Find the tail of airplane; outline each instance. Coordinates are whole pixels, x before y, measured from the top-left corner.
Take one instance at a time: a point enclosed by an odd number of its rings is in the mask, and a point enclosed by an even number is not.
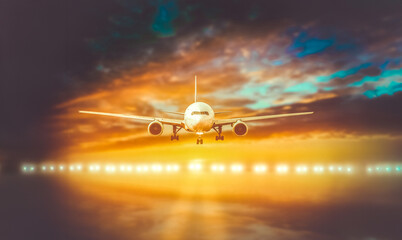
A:
[[[195,74],[195,92],[194,99],[196,103],[197,101],[197,77]]]

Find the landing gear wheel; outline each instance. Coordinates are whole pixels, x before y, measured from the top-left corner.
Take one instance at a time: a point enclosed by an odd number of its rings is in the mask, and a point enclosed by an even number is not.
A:
[[[221,136],[221,140],[223,141],[224,140],[224,136]]]
[[[224,136],[216,136],[215,140],[216,138],[216,141],[221,140],[223,141],[224,140]]]
[[[197,140],[197,144],[203,144],[203,139],[199,138]]]

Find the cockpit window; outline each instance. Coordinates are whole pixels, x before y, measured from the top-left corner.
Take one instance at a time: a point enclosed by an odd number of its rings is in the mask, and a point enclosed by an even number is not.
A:
[[[194,111],[190,114],[193,115],[209,115],[208,111]]]

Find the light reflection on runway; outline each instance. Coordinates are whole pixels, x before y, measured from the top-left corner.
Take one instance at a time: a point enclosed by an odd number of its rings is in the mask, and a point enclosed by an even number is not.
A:
[[[64,169],[60,170],[60,165],[53,165],[53,172],[48,164],[44,175],[39,167],[39,174],[28,174],[12,176],[0,176],[0,221],[7,224],[0,227],[0,239],[165,239],[284,239],[398,239],[401,235],[400,225],[402,221],[401,184],[400,178],[377,173],[375,178],[354,166],[353,174],[331,174],[330,166],[335,170],[338,165],[314,165],[296,164],[288,165],[289,172],[284,174],[276,171],[279,165],[267,164],[265,173],[260,162],[257,169],[256,164],[244,165],[244,172],[230,172],[233,164],[224,164],[226,172],[219,172],[221,163],[205,165],[201,168],[208,171],[196,172],[188,171],[189,164],[181,164],[177,172],[167,173],[167,165],[162,164],[162,171],[157,166],[153,168],[151,163],[147,172],[135,173],[136,166],[122,168],[117,164],[98,165],[100,169],[110,168],[114,167],[114,173],[98,173],[92,174],[89,170],[90,165],[63,164]],[[69,171],[72,165],[74,174],[49,174]],[[325,167],[324,174],[314,172],[314,167],[321,172],[321,166]],[[302,173],[307,166],[311,174]]]

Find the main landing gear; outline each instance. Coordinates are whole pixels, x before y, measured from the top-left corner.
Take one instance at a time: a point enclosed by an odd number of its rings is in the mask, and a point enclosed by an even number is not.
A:
[[[178,141],[179,140],[179,136],[176,134],[183,128],[181,127],[173,126],[173,135],[171,137],[171,141],[176,140]]]
[[[224,140],[224,136],[220,134],[222,134],[222,126],[219,126],[217,127],[212,128],[218,133],[218,136],[216,136],[216,141],[221,140],[223,141]]]

